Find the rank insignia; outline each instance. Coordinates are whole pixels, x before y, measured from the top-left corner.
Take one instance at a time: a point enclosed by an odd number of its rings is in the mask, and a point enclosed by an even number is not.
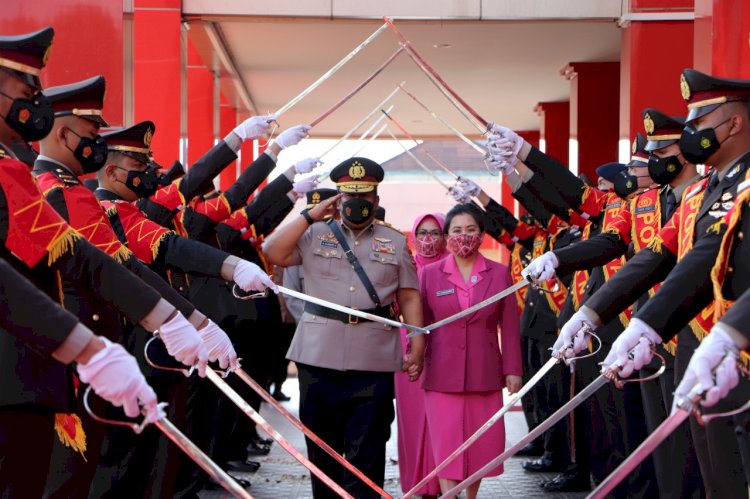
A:
[[[717,202],[712,205],[712,210],[716,210],[721,206],[719,202]]]
[[[732,193],[730,192],[726,192],[722,195],[721,200],[723,201],[727,201],[731,199],[732,199]]]
[[[732,209],[734,205],[734,201],[728,201],[730,202],[725,202],[721,203],[721,205],[723,209],[728,211]]]
[[[727,178],[731,178],[735,176],[738,172],[739,173],[741,165],[737,164],[727,175]]]
[[[376,237],[374,239],[379,242],[384,243],[391,243],[392,241],[391,239]]]

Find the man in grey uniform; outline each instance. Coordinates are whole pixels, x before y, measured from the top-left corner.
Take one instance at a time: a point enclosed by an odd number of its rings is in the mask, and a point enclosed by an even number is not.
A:
[[[377,187],[385,174],[379,164],[366,158],[357,157],[341,162],[329,176],[337,185],[339,194],[303,211],[266,241],[263,251],[272,263],[284,266],[302,265],[307,294],[384,317],[395,317],[395,300],[406,323],[423,326],[422,310],[415,265],[403,234],[385,225],[374,223],[374,212],[378,205]],[[393,372],[402,369],[408,372],[412,381],[416,381],[421,373],[424,353],[424,337],[412,338],[410,353],[402,358],[398,329],[307,303],[287,356],[298,364],[300,387],[300,415],[302,422],[380,486],[384,483],[385,449],[394,415],[393,404]],[[308,441],[308,454],[311,460],[353,496],[359,498],[377,498],[377,494]],[[316,498],[337,497],[321,482],[313,477],[313,493]],[[323,220],[338,210],[342,219]]]

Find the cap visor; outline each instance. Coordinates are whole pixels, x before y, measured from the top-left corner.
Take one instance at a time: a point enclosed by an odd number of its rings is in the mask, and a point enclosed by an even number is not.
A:
[[[644,150],[648,151],[652,151],[656,150],[661,149],[677,142],[679,142],[675,139],[669,139],[671,140],[650,141],[649,140],[644,148]]]
[[[705,106],[690,109],[687,117],[685,122],[690,122],[711,112],[719,107],[723,103],[716,103],[718,104],[713,104]]]

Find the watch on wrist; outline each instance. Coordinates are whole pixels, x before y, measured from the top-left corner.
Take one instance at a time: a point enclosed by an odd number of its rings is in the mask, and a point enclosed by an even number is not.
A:
[[[309,225],[311,225],[315,222],[309,214],[309,208],[305,208],[307,209],[303,209],[300,213]]]

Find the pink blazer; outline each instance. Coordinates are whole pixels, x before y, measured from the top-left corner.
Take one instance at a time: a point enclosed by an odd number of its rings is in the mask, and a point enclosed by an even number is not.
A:
[[[498,302],[484,308],[466,317],[432,331],[427,337],[422,385],[424,389],[445,392],[476,392],[501,390],[505,384],[504,377],[509,374],[522,375],[518,310],[513,294]],[[419,277],[425,324],[429,324],[450,316],[468,307],[462,306],[459,295],[471,306],[509,287],[512,283],[508,267],[485,258],[480,254],[475,262],[469,282],[464,282],[452,256],[426,266]],[[498,325],[501,331],[499,345],[498,338]]]

